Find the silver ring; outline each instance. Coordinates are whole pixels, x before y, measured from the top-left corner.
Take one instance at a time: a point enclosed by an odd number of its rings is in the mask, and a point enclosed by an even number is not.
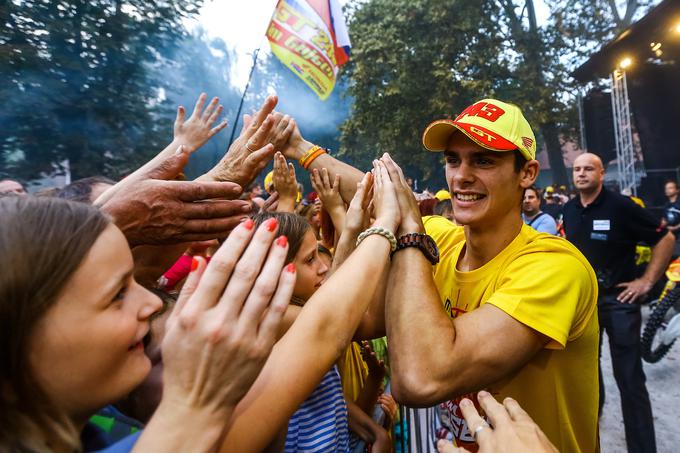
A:
[[[489,427],[489,424],[485,421],[483,421],[480,425],[475,428],[473,434],[473,438],[477,439],[476,438],[479,432]]]

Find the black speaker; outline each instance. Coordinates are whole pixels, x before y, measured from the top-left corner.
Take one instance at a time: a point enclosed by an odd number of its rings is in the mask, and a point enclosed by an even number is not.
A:
[[[588,151],[597,155],[601,158],[605,165],[612,160],[616,159],[616,153],[614,127],[610,93],[604,92],[599,89],[593,89],[583,98],[583,112],[586,142]]]

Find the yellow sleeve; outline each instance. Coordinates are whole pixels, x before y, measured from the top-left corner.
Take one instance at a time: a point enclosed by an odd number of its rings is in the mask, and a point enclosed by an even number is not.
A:
[[[597,304],[597,289],[594,283],[594,274],[584,261],[565,251],[538,252],[524,254],[515,258],[502,271],[497,284],[497,289],[486,302],[499,308],[520,322],[549,337],[552,341],[548,343],[547,348],[558,349],[565,347],[568,341],[580,337]]]
[[[433,238],[440,250],[448,247],[464,239],[464,231],[462,226],[458,226],[444,217],[435,215],[431,216],[426,216],[422,218],[426,233]]]

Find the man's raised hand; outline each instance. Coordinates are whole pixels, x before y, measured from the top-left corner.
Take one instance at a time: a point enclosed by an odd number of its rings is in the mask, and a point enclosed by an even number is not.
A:
[[[288,116],[273,112],[278,100],[273,94],[266,99],[260,109],[252,116],[244,114],[244,124],[240,135],[233,143],[221,161],[205,175],[198,179],[206,180],[235,182],[245,187],[252,182],[271,160],[276,150],[285,146],[295,127],[295,122]]]
[[[122,230],[131,246],[144,245],[155,245],[223,238],[251,211],[249,202],[234,199],[240,195],[241,187],[237,184],[224,182],[184,181],[165,180],[182,171],[188,160],[189,154],[184,146],[180,146],[174,154],[156,162],[144,171],[142,176],[123,180],[107,192],[100,208],[111,216],[116,225]]]

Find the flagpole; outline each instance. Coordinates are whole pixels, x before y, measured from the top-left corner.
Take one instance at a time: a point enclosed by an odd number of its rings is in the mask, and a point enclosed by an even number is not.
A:
[[[254,51],[253,58],[253,64],[251,68],[248,80],[243,92],[235,118],[232,129],[231,134],[229,141],[228,148],[233,143],[236,130],[240,117],[245,97],[248,89],[251,82],[254,71],[256,67],[259,52],[260,48],[259,47]]]

